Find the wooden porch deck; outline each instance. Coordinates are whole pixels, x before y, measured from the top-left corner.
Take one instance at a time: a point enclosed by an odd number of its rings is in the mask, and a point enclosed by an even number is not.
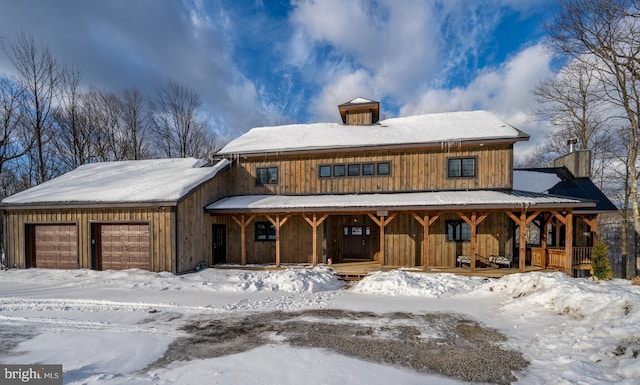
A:
[[[361,279],[369,273],[379,271],[386,271],[403,268],[398,266],[385,266],[381,268],[380,263],[376,261],[373,262],[369,261],[367,262],[338,263],[331,265],[335,274],[346,280],[357,280]],[[425,271],[420,267],[414,268],[404,268],[408,271],[422,273],[449,273],[466,276],[476,276],[492,278],[499,278],[506,275],[520,273],[519,268],[477,268],[472,273],[468,267],[432,268]],[[555,270],[545,269],[535,266],[525,266],[525,272],[544,271],[557,271]]]

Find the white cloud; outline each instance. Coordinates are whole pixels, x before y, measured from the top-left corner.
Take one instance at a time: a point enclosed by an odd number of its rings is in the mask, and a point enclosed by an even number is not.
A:
[[[542,79],[553,75],[550,66],[550,58],[540,43],[527,48],[519,52],[498,68],[487,70],[470,83],[467,87],[450,89],[431,89],[426,91],[418,98],[404,105],[399,112],[402,116],[437,112],[482,109],[493,112],[502,119],[526,132],[532,136],[529,144],[521,146],[519,153],[525,155],[544,139],[541,127],[535,123],[530,121],[528,113],[535,102],[531,92],[532,88]]]

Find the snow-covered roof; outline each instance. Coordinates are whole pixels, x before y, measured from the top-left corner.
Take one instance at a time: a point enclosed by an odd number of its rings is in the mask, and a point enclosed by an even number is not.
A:
[[[520,192],[508,192],[489,190],[478,190],[474,191],[453,191],[397,193],[327,195],[249,195],[224,198],[207,206],[206,211],[215,213],[236,212],[265,212],[269,211],[292,212],[309,212],[326,210],[337,211],[343,210],[354,211],[415,209],[454,209],[463,210],[475,208],[512,208],[517,209],[523,207],[592,207],[594,203],[580,200],[549,195]]]
[[[491,140],[509,140],[516,141],[529,139],[527,135],[486,111],[459,112],[442,113],[387,119],[373,125],[361,126],[330,123],[300,124],[254,128],[227,144],[218,154],[224,155],[329,150],[369,147],[399,147],[424,144],[457,143],[468,141]]]
[[[150,202],[174,202],[183,197],[200,184],[212,178],[221,170],[229,164],[229,160],[221,160],[212,167],[205,167],[206,161],[190,158],[175,158],[94,163],[81,166],[72,171],[51,180],[2,200],[3,205],[82,203],[127,203]]]
[[[513,189],[517,190],[541,193],[546,193],[563,180],[555,173],[544,172],[528,170],[514,170],[513,175]]]
[[[340,105],[341,106],[351,105],[362,104],[376,103],[378,102],[365,98],[361,97],[357,97],[357,98],[351,100]]]

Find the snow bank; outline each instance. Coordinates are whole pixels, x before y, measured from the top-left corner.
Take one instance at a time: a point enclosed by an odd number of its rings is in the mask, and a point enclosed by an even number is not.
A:
[[[453,274],[436,274],[414,273],[401,270],[394,270],[387,272],[376,272],[369,275],[355,285],[352,289],[354,292],[392,296],[396,295],[409,296],[434,297],[440,297],[453,295],[468,292],[475,288],[488,282],[487,278],[457,276]]]
[[[282,270],[246,270],[224,269],[206,269],[196,273],[180,275],[165,272],[157,273],[136,269],[117,271],[96,271],[84,269],[74,270],[56,270],[44,269],[10,270],[3,274],[3,280],[18,282],[32,281],[37,284],[42,283],[60,288],[70,288],[74,287],[86,289],[107,288],[142,290],[181,291],[238,292],[264,292],[282,291],[290,293],[312,293],[340,289],[346,284],[337,278],[328,267],[318,266],[312,269],[300,268],[290,268]]]
[[[479,289],[481,291],[494,291],[506,293],[510,298],[503,303],[504,308],[538,309],[543,308],[561,314],[565,314],[576,319],[590,318],[592,320],[613,319],[623,319],[633,314],[640,315],[640,287],[632,286],[629,281],[620,280],[602,281],[570,278],[565,273],[556,273],[532,273],[508,275]]]

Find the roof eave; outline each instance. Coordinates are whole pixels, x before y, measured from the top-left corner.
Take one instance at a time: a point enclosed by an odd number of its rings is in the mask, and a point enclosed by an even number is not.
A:
[[[382,205],[378,206],[360,207],[308,207],[254,208],[205,209],[205,212],[214,215],[227,215],[240,213],[327,213],[327,212],[344,214],[355,213],[370,213],[379,211],[398,212],[423,211],[446,211],[450,212],[455,211],[483,210],[490,211],[494,210],[499,211],[513,210],[514,211],[520,210],[524,207],[539,209],[553,209],[584,208],[593,206],[592,202],[578,202],[570,204],[566,203],[546,203],[532,205],[523,203],[519,204],[508,203],[502,204],[460,204],[442,205],[388,206]]]
[[[18,210],[57,209],[84,209],[95,208],[99,209],[104,208],[136,208],[159,207],[173,207],[177,205],[178,201],[163,201],[129,202],[88,202],[70,201],[68,202],[46,202],[24,203],[0,203],[0,210],[12,211],[13,210]]]
[[[436,148],[440,147],[444,144],[455,144],[461,146],[469,146],[487,144],[512,144],[521,141],[528,141],[530,136],[526,135],[507,138],[482,138],[467,140],[462,139],[458,140],[453,139],[444,141],[381,145],[359,146],[339,146],[297,149],[272,149],[260,151],[246,151],[248,152],[236,151],[219,152],[215,155],[226,156],[235,156],[250,157],[276,155],[280,155],[284,154],[289,155],[317,154],[343,152],[360,152],[413,149],[418,148]]]

